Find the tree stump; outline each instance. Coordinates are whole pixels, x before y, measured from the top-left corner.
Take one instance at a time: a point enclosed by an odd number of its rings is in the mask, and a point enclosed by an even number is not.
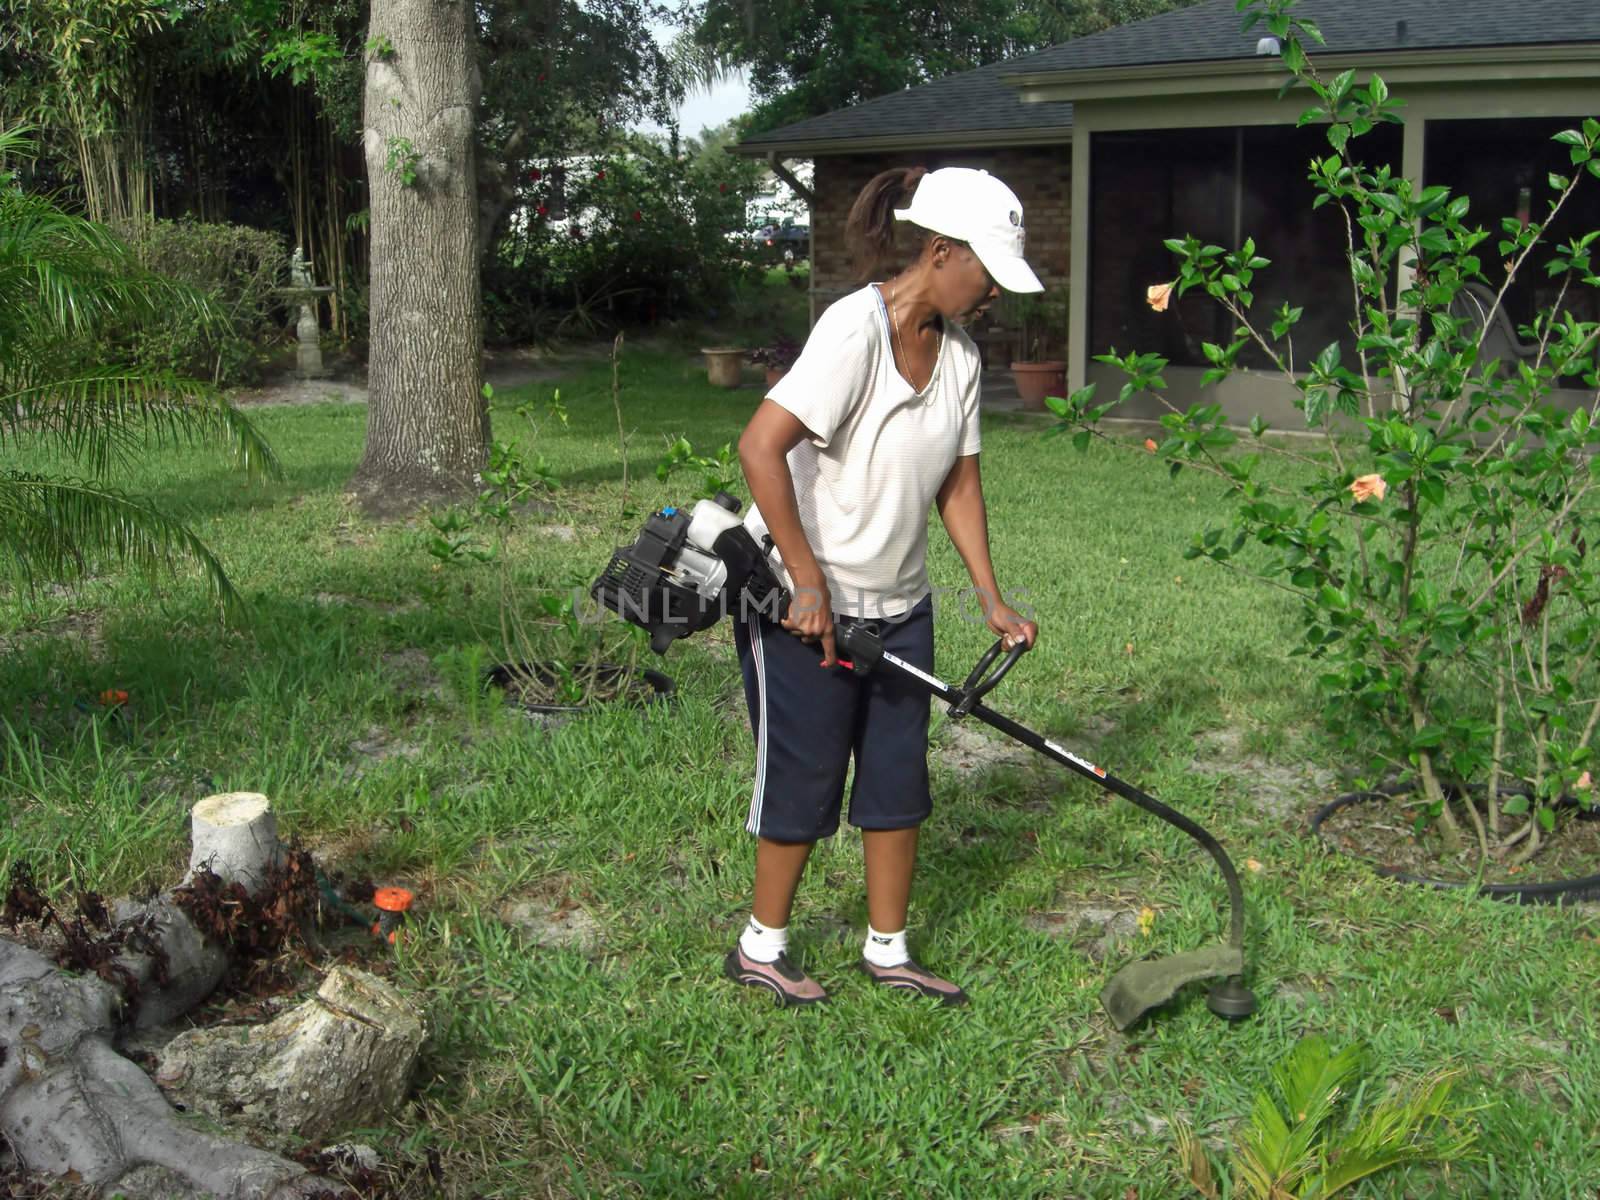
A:
[[[251,895],[257,893],[265,881],[267,870],[279,861],[281,849],[276,830],[275,816],[265,795],[249,792],[233,792],[212,795],[197,803],[191,811],[192,828],[191,877],[207,867],[226,883],[240,882]]]
[[[0,1133],[26,1169],[76,1177],[104,1189],[130,1173],[157,1166],[179,1175],[199,1189],[236,1200],[350,1196],[349,1191],[277,1155],[211,1133],[180,1117],[146,1073],[112,1047],[122,1024],[124,989],[138,996],[135,1024],[154,1025],[190,1009],[213,990],[227,968],[227,952],[208,942],[168,892],[146,904],[118,903],[114,914],[121,927],[142,930],[101,974],[118,980],[121,987],[99,976],[68,974],[35,951],[0,937]],[[265,797],[236,794],[203,800],[194,810],[195,865],[225,869],[248,889],[259,886],[282,853]]]
[[[403,1101],[424,1036],[422,1022],[400,995],[384,981],[362,972],[336,966],[313,998],[265,1025],[245,1028],[215,1027],[180,1034],[163,1050],[155,1080],[189,1107],[219,1119],[236,1120],[318,1141],[344,1129],[375,1126]]]

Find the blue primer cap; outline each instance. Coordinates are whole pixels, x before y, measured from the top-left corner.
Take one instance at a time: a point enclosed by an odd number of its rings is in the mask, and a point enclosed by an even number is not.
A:
[[[678,510],[673,506],[667,506],[661,511],[661,515],[668,517],[675,516]]]

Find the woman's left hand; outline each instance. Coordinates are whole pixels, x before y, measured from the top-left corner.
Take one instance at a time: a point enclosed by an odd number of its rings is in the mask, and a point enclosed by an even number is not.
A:
[[[1009,650],[1020,640],[1025,640],[1030,648],[1035,644],[1038,634],[1037,624],[1024,618],[1013,609],[1001,602],[997,602],[990,609],[987,618],[988,627],[1003,639],[1005,648]]]

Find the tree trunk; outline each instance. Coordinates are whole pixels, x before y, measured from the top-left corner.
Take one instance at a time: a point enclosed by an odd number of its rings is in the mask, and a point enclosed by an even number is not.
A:
[[[488,409],[481,393],[482,328],[474,135],[480,80],[475,63],[474,9],[466,0],[373,0],[369,33],[381,50],[369,51],[364,100],[363,144],[368,178],[371,235],[369,403],[365,451],[351,485],[368,511],[388,516],[430,501],[467,495],[485,459],[489,436]]]

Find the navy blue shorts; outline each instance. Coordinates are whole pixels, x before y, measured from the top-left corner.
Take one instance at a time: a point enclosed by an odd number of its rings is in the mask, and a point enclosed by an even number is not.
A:
[[[855,769],[850,798],[849,822],[864,830],[902,829],[919,825],[932,812],[927,760],[930,696],[881,669],[859,678],[848,668],[821,669],[821,649],[760,616],[735,621],[735,635],[756,744],[756,778],[746,830],[766,838],[786,842],[812,842],[832,835],[838,829],[848,765],[854,755]],[[932,597],[926,597],[900,618],[875,618],[888,651],[927,672],[933,672]]]

